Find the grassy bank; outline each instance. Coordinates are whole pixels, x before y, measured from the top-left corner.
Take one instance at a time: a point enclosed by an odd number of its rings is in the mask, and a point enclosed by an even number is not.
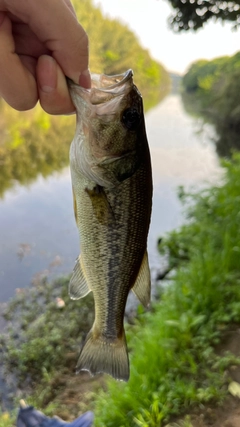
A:
[[[225,181],[221,186],[212,188],[195,195],[186,195],[182,190],[180,196],[184,202],[189,204],[187,225],[171,233],[160,247],[161,252],[168,254],[170,265],[175,268],[172,284],[162,295],[160,302],[154,304],[151,312],[139,316],[137,323],[134,328],[129,328],[128,341],[131,348],[131,376],[128,384],[120,384],[109,379],[108,391],[99,397],[96,404],[96,426],[115,427],[161,427],[172,417],[188,411],[194,406],[199,406],[211,402],[217,403],[223,399],[227,392],[227,379],[224,374],[228,365],[239,364],[240,360],[231,354],[220,357],[214,349],[220,343],[223,332],[229,325],[240,322],[240,165],[240,157],[236,156],[233,163],[225,162],[226,173]]]
[[[223,335],[229,327],[236,328],[240,323],[240,156],[236,155],[232,161],[224,161],[225,177],[219,185],[196,194],[185,194],[183,190],[179,191],[179,196],[186,205],[187,217],[186,225],[168,235],[160,244],[159,250],[168,256],[169,264],[172,269],[170,286],[162,292],[158,301],[153,303],[151,311],[145,313],[140,306],[134,325],[126,325],[131,365],[131,376],[128,384],[116,382],[103,376],[97,378],[96,387],[107,390],[97,394],[87,387],[80,392],[81,378],[73,374],[80,343],[92,322],[93,311],[92,300],[69,301],[67,294],[67,279],[53,285],[44,284],[34,290],[30,299],[21,293],[8,309],[8,316],[12,326],[8,340],[2,338],[1,344],[5,351],[5,361],[11,371],[15,371],[19,378],[26,378],[26,372],[31,374],[35,390],[34,396],[25,389],[22,396],[49,415],[56,413],[66,419],[70,419],[88,408],[95,409],[95,427],[162,427],[174,417],[191,412],[192,408],[202,407],[210,403],[216,405],[224,400],[230,379],[226,373],[228,367],[240,365],[240,358],[231,353],[225,354],[219,350]],[[60,297],[66,304],[60,309],[56,304],[56,297]],[[12,425],[10,419],[0,419],[3,427]],[[190,419],[185,425],[192,426]],[[20,321],[17,333],[15,326]]]

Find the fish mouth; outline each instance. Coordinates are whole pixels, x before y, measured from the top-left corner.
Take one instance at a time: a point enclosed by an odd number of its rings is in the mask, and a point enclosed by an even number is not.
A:
[[[131,79],[132,79],[133,75],[133,71],[130,69],[124,73],[116,75],[109,76],[104,74],[92,74],[92,87],[95,88],[99,89],[103,91],[110,91],[123,85]]]
[[[86,89],[76,84],[71,80],[67,78],[68,85],[72,99],[75,105],[78,104],[78,99],[79,97],[83,99],[88,103],[95,105],[105,103],[116,97],[124,95],[125,96],[130,92],[133,86],[133,71],[130,69],[123,73],[110,76],[103,74],[91,74],[91,82],[92,84],[90,89]]]

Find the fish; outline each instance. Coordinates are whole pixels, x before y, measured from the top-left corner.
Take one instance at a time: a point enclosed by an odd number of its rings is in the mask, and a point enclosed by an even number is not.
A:
[[[129,291],[133,291],[143,306],[148,307],[150,302],[151,281],[147,249],[147,240],[150,222],[152,205],[152,174],[150,153],[146,134],[142,96],[133,81],[133,71],[128,69],[125,73],[117,75],[93,74],[91,89],[84,89],[70,80],[68,84],[70,95],[76,110],[76,131],[70,149],[70,163],[75,217],[80,237],[80,255],[77,259],[69,285],[69,294],[72,299],[80,299],[92,291],[94,297],[95,319],[92,327],[86,338],[80,353],[76,368],[77,372],[88,371],[93,376],[99,373],[106,373],[118,380],[128,381],[130,375],[128,351],[124,327],[124,314]]]

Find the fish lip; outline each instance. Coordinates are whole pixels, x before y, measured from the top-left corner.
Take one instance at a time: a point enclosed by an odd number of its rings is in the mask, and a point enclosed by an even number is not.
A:
[[[92,74],[92,85],[90,89],[86,89],[73,82],[71,79],[67,78],[68,85],[73,102],[76,104],[79,97],[83,99],[88,103],[95,105],[104,103],[112,98],[128,94],[132,88],[133,84],[133,73],[132,69],[128,69],[127,71],[121,74],[113,75],[109,76],[104,74]]]
[[[92,75],[93,88],[100,89],[98,90],[104,91],[102,92],[108,91],[123,85],[127,82],[133,77],[133,73],[132,69],[128,69],[127,71],[121,74],[113,75],[107,75],[103,74],[99,75],[95,74]]]
[[[113,75],[99,74],[93,73],[91,76],[92,87],[90,89],[86,89],[80,86],[67,77],[67,81],[70,88],[78,87],[79,88],[83,91],[89,92],[88,93],[92,91],[92,89],[98,89],[103,91],[107,90],[107,91],[115,88],[124,84],[131,79],[132,79],[133,75],[133,70],[129,68],[126,72],[119,74]]]

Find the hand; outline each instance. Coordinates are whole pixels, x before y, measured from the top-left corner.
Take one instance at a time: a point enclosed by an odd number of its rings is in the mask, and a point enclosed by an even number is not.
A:
[[[65,77],[66,75],[76,83],[86,88],[90,88],[90,74],[88,70],[88,38],[84,30],[78,22],[70,0],[0,0],[0,94],[10,106],[18,110],[27,110],[33,108],[39,99],[43,109],[50,114],[65,114],[74,112],[74,107],[70,98]]]

